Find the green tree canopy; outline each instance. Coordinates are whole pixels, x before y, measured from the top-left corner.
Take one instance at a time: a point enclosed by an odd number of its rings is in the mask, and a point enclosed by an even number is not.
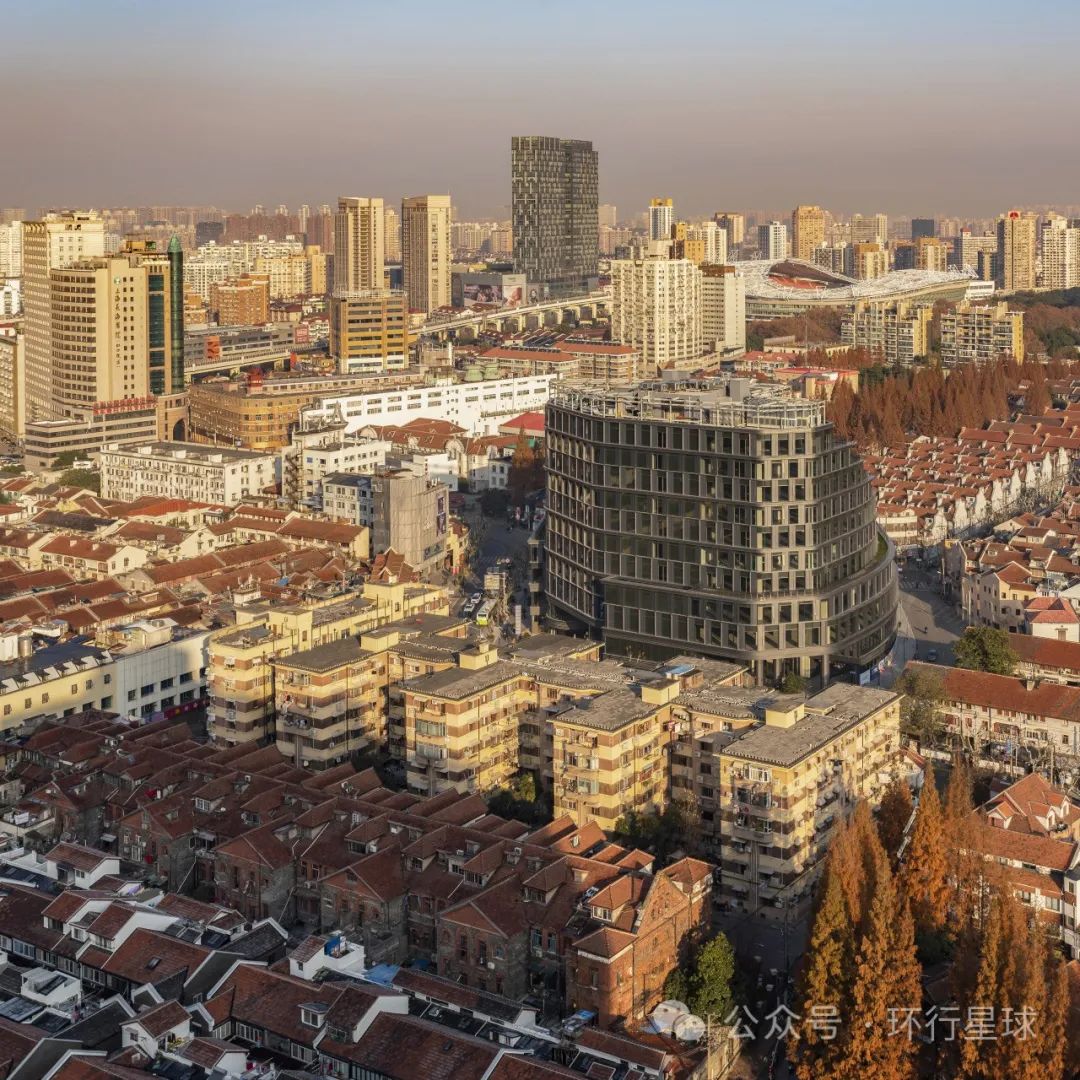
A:
[[[87,489],[96,493],[100,493],[100,474],[97,470],[87,469],[66,469],[59,478],[59,483],[69,486]]]
[[[1009,642],[1009,634],[1005,631],[994,627],[984,626],[969,626],[955,645],[956,666],[963,668],[982,671],[1000,675],[1013,675],[1018,659]]]
[[[920,743],[926,742],[933,743],[939,738],[942,728],[941,711],[944,695],[942,680],[935,671],[909,666],[896,683],[896,687],[904,696],[901,706],[901,729],[904,734],[917,738]]]
[[[694,1015],[722,1020],[729,1015],[734,1004],[732,985],[735,973],[735,956],[731,945],[725,934],[721,933],[704,945],[698,954],[693,970],[688,980],[688,1005]]]

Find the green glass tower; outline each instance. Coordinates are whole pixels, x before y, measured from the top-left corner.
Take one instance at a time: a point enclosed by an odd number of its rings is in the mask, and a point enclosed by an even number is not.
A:
[[[171,311],[170,343],[171,347],[171,393],[181,393],[184,389],[184,299],[183,270],[183,254],[181,242],[178,236],[174,235],[170,240],[167,251],[170,271]]]

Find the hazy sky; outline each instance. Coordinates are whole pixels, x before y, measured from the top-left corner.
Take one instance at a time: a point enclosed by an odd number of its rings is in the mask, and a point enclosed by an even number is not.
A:
[[[0,99],[6,104],[0,148],[0,206],[214,204],[225,207],[331,202],[338,194],[401,195],[449,190],[462,217],[499,212],[509,201],[509,141],[516,132],[592,139],[600,154],[601,198],[628,216],[655,194],[671,195],[682,214],[815,203],[843,211],[991,215],[1013,204],[1080,203],[1079,5],[1073,0],[858,0],[698,0],[547,0],[519,3],[232,0],[42,0],[4,4]]]

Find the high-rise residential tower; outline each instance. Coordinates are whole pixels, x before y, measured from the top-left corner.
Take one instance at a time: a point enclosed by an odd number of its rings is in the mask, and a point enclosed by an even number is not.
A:
[[[602,227],[614,228],[617,224],[617,207],[613,204],[601,204],[598,209],[598,224]]]
[[[792,257],[809,262],[813,260],[814,251],[825,243],[825,212],[820,206],[801,205],[796,207],[792,214]]]
[[[674,222],[673,200],[669,198],[654,198],[650,201],[649,212],[649,238],[652,242],[672,240],[672,226]]]
[[[711,348],[717,353],[737,353],[745,350],[746,338],[746,284],[743,274],[736,265],[705,264],[701,267],[702,279],[701,286],[702,336],[705,347]]]
[[[512,216],[513,258],[516,272],[525,274],[529,282],[545,285],[554,291],[564,293],[581,292],[597,276],[599,236],[598,221],[598,175],[597,154],[591,142],[540,136],[513,136],[512,141]]]
[[[788,258],[788,238],[786,225],[778,221],[773,221],[758,226],[759,250],[761,258],[774,261],[782,260]]]
[[[355,292],[384,287],[385,235],[384,204],[382,198],[360,197],[340,197],[335,218],[334,241],[334,292]]]
[[[997,222],[997,242],[996,277],[998,286],[1005,291],[1030,290],[1036,288],[1036,236],[1037,218],[1035,214],[1014,209],[1002,215]]]
[[[1080,227],[1061,215],[1051,212],[1044,219],[1041,232],[1041,264],[1040,283],[1043,288],[1064,289],[1080,286]]]
[[[53,403],[51,391],[54,383],[53,321],[51,299],[51,272],[71,265],[81,260],[104,255],[104,224],[96,214],[83,211],[46,215],[42,220],[25,222],[23,230],[23,284],[22,297],[24,316],[26,378],[26,410],[28,420],[60,415]]]
[[[744,242],[746,225],[745,215],[739,212],[717,212],[713,217],[719,227],[725,230],[727,234],[727,250],[732,251]]]
[[[449,195],[423,195],[404,198],[402,205],[401,228],[401,244],[404,288],[409,309],[428,314],[451,303],[451,200]]]
[[[646,370],[684,367],[698,360],[702,354],[701,305],[701,272],[691,260],[652,257],[643,259],[614,260],[611,264],[611,339],[638,348]]]

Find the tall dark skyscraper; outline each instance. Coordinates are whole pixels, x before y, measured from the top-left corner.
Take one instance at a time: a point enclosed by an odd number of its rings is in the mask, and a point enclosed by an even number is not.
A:
[[[918,218],[913,218],[911,222],[911,238],[914,242],[921,238],[933,238],[936,234],[936,223],[934,219]]]
[[[174,235],[170,240],[167,251],[170,274],[170,328],[171,362],[170,385],[171,393],[182,393],[184,389],[184,299],[183,252],[180,238]]]
[[[569,294],[587,288],[598,272],[598,158],[591,142],[539,136],[513,136],[512,141],[512,220],[514,265],[517,272],[527,275],[529,285],[544,284],[554,293]]]

